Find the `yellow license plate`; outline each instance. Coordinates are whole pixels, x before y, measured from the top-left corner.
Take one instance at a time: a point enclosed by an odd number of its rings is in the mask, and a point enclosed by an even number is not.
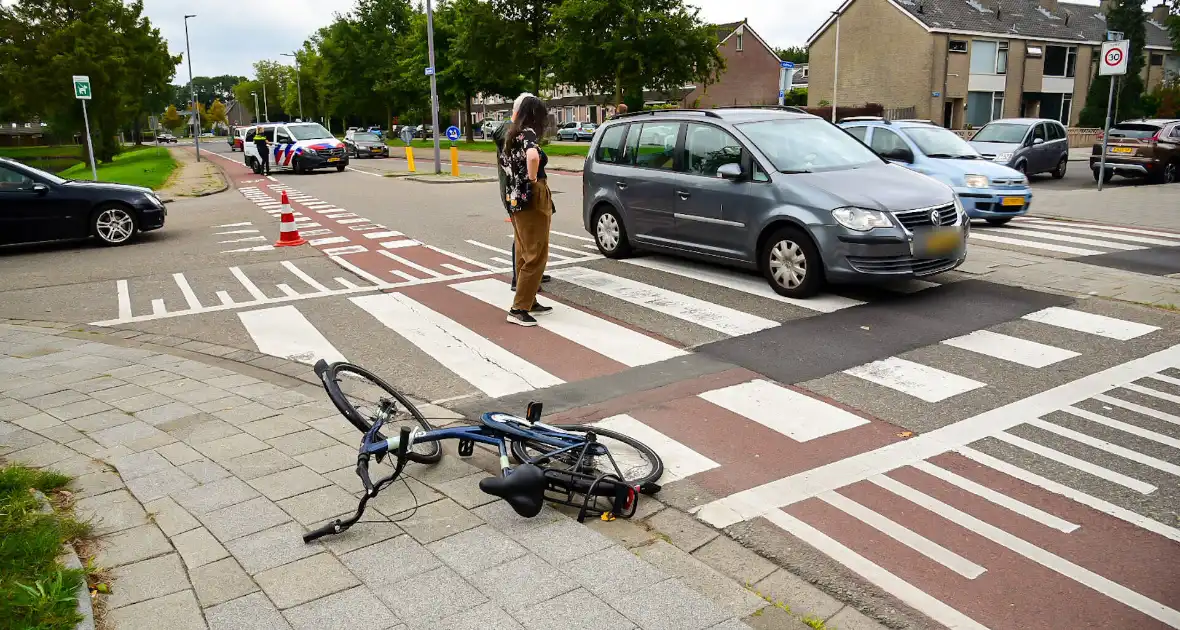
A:
[[[958,231],[953,229],[938,229],[929,231],[916,233],[914,237],[913,250],[914,255],[919,257],[940,256],[953,252],[959,246],[960,240]]]
[[[1001,202],[1001,206],[1024,206],[1024,197],[1004,197]]]
[[[327,162],[336,162],[340,161],[340,158],[334,157],[328,158]]]
[[[1111,153],[1130,154],[1134,152],[1134,149],[1129,147],[1112,147],[1110,150]]]

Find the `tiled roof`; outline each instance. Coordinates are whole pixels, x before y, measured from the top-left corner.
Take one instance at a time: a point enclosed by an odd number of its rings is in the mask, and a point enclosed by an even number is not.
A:
[[[999,35],[1095,42],[1105,40],[1106,20],[1097,6],[1060,2],[1054,12],[1047,11],[1035,0],[895,0],[895,4],[932,30],[974,31]],[[1172,47],[1165,28],[1149,20],[1146,29],[1147,46]]]
[[[745,19],[737,22],[714,25],[718,41],[724,40],[727,37],[740,26],[745,23]]]

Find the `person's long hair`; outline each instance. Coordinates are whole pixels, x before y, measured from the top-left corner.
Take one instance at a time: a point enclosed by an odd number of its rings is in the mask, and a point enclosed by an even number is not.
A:
[[[518,110],[515,120],[511,122],[505,137],[509,144],[515,143],[516,139],[524,129],[532,129],[536,134],[538,141],[542,137],[547,122],[548,114],[547,108],[541,100],[534,96],[529,96],[523,100]]]

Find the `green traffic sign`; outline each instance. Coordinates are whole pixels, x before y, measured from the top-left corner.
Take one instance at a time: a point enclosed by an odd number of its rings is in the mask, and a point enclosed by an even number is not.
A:
[[[91,86],[88,76],[73,76],[73,84],[75,95],[77,99],[91,99]]]

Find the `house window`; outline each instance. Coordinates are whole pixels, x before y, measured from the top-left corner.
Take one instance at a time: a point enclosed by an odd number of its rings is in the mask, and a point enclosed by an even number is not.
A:
[[[1072,111],[1072,94],[1065,94],[1062,98],[1062,103],[1061,114],[1058,120],[1063,126],[1068,126],[1070,123],[1070,119]]]
[[[1074,77],[1076,72],[1076,66],[1077,48],[1073,46],[1062,46],[1048,45],[1045,50],[1043,72],[1043,76],[1062,77]]]
[[[1063,125],[1068,126],[1070,117],[1072,112],[1072,95],[1067,93],[1060,94],[1050,93],[1046,93],[1041,95],[1040,108],[1041,117],[1057,120]],[[1052,137],[1053,130],[1056,126],[1050,125],[1050,139],[1059,139]]]
[[[1026,57],[1041,57],[1043,53],[1043,50],[1041,46],[1028,46],[1026,52]]]
[[[736,52],[743,52],[743,33],[738,33],[736,37]]]
[[[1003,118],[1004,98],[1004,92],[976,91],[968,92],[966,118],[966,123],[978,128],[994,119]]]
[[[1150,56],[1150,66],[1163,66],[1163,54],[1153,53]]]
[[[967,41],[963,40],[949,40],[949,52],[966,53],[968,50],[968,45]]]
[[[975,40],[971,48],[970,67],[970,74],[984,74],[1001,75],[1006,73],[1008,46],[1008,42],[1000,42]]]

